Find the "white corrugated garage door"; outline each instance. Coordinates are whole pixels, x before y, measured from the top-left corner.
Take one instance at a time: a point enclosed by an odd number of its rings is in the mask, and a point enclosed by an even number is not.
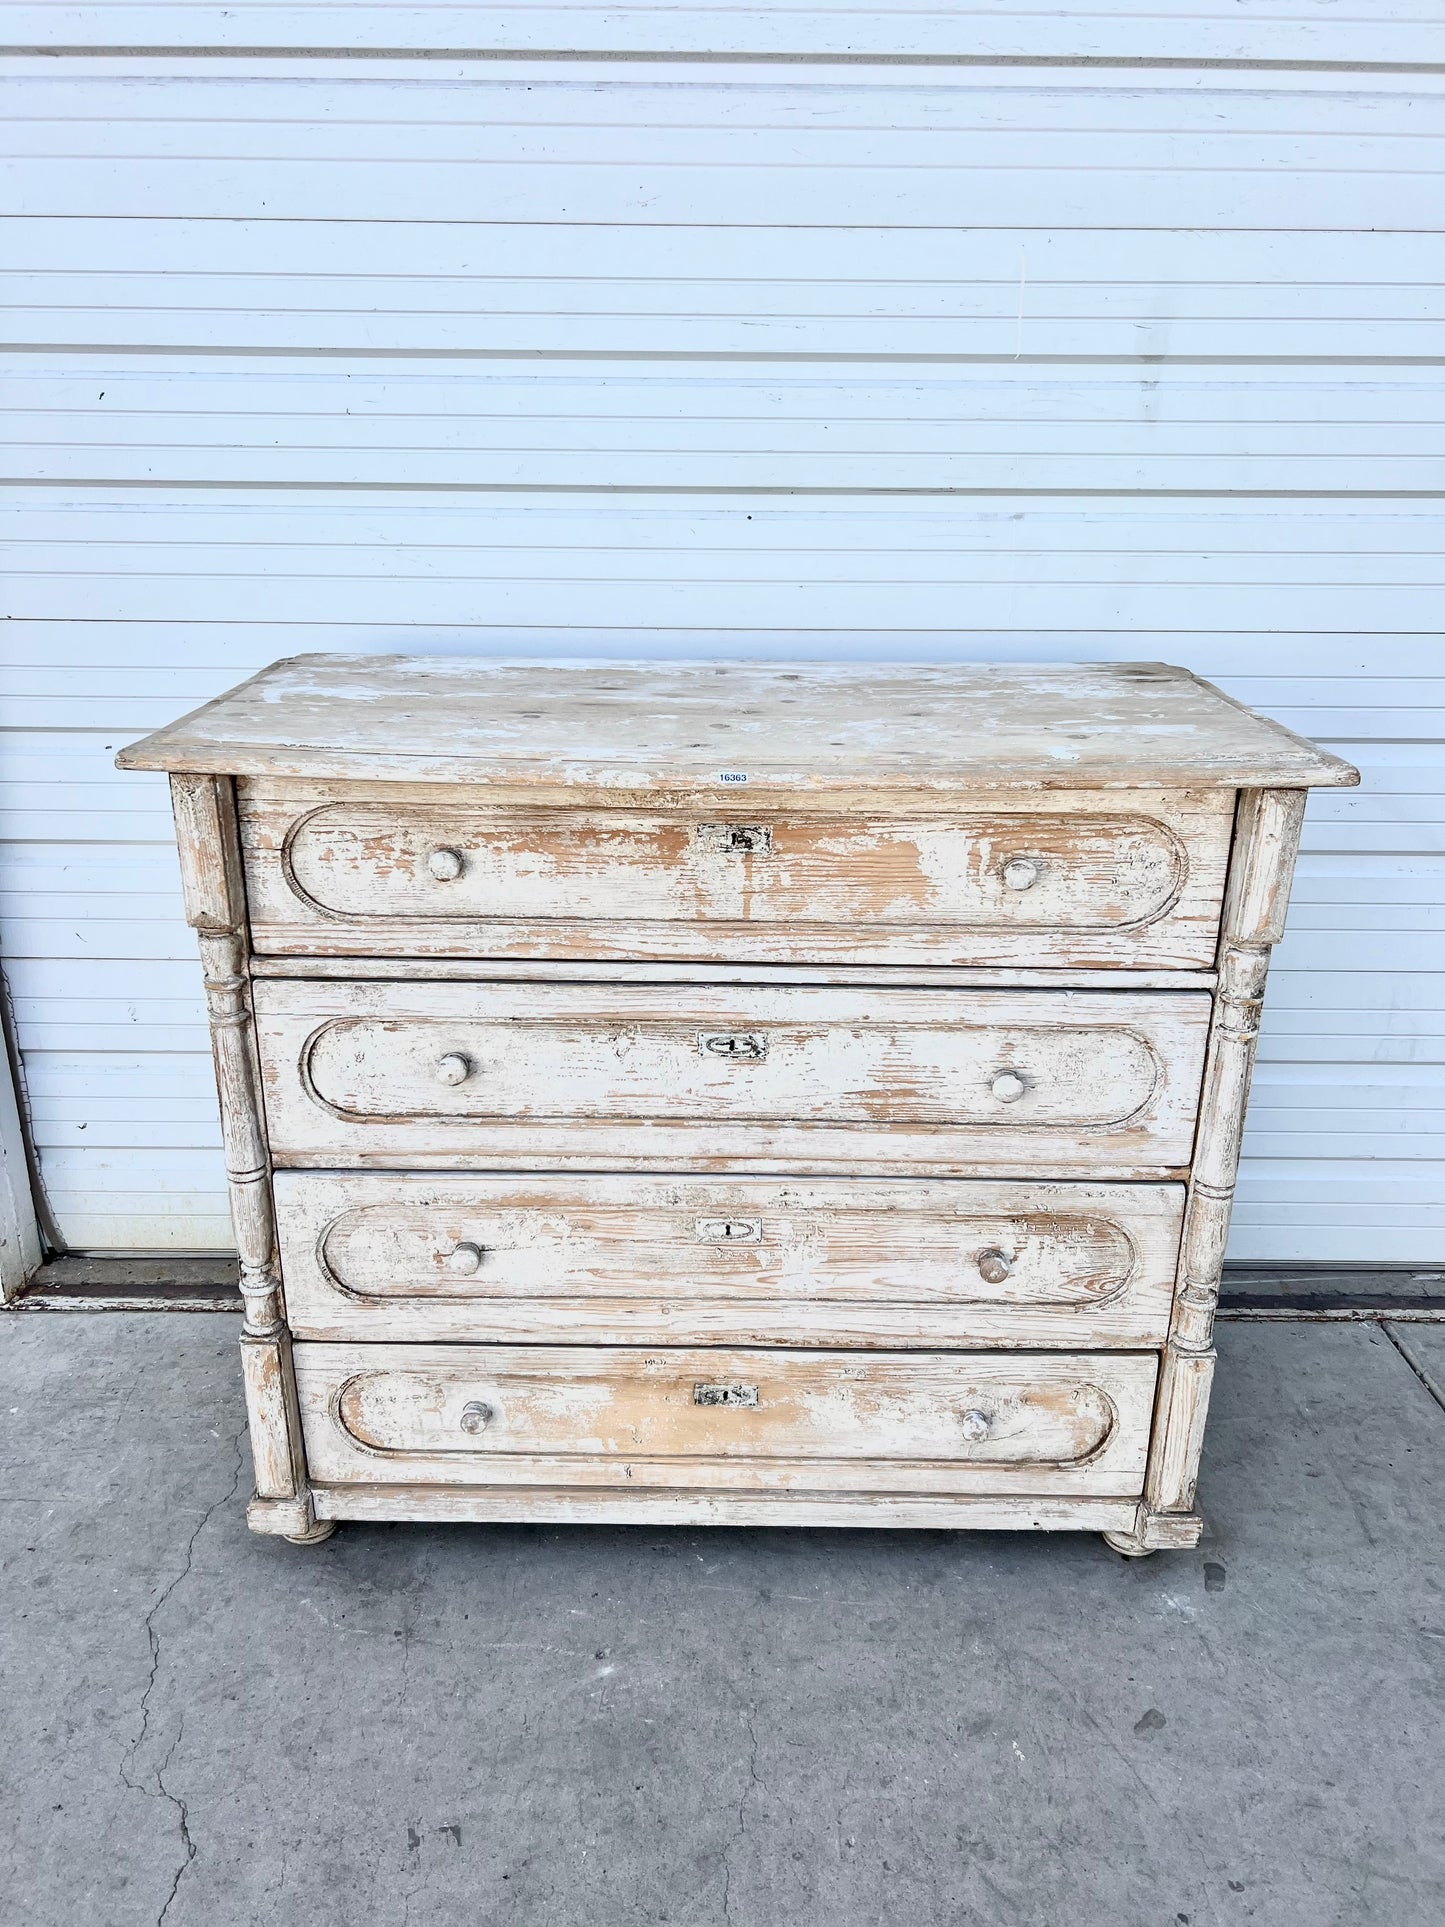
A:
[[[1291,928],[1275,973],[1231,1256],[1429,1262],[1442,1247],[1441,537],[1440,209],[1445,37],[1441,5],[1211,4],[1177,16],[1132,0],[1025,12],[1015,4],[793,8],[115,4],[0,7],[5,57],[5,679],[1,936],[50,1206],[75,1248],[185,1250],[229,1243],[197,970],[179,912],[162,782],[112,772],[114,748],[280,655],[315,649],[1047,660],[1146,656],[1182,661],[1360,763],[1363,790],[1313,799]]]

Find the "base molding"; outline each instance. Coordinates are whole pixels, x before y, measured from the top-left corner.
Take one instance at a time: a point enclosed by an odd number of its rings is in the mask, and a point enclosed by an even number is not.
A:
[[[624,1491],[575,1488],[448,1488],[399,1485],[315,1485],[310,1492],[317,1519],[444,1523],[782,1526],[920,1530],[937,1529],[1126,1532],[1133,1528],[1139,1507],[1137,1499],[758,1493],[692,1491]]]
[[[257,1534],[284,1538],[298,1544],[314,1544],[330,1537],[335,1528],[333,1521],[318,1518],[310,1489],[293,1498],[273,1498],[254,1494],[247,1506],[246,1517],[248,1528]]]
[[[1165,1513],[1153,1511],[1141,1502],[1130,1527],[1127,1531],[1106,1530],[1103,1535],[1107,1544],[1126,1557],[1139,1559],[1157,1550],[1188,1550],[1198,1545],[1203,1529],[1203,1520],[1197,1513]]]

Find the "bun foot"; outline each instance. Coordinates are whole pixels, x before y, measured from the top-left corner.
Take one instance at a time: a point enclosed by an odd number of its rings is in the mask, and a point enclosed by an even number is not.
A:
[[[1107,1545],[1126,1558],[1139,1559],[1150,1556],[1156,1550],[1154,1546],[1142,1543],[1134,1533],[1105,1532],[1101,1535]]]
[[[1141,1558],[1161,1549],[1190,1549],[1198,1543],[1203,1529],[1203,1520],[1195,1513],[1157,1513],[1140,1503],[1132,1530],[1119,1532],[1106,1530],[1101,1536],[1112,1549],[1129,1558]]]
[[[336,1531],[336,1520],[317,1520],[311,1527],[301,1533],[281,1535],[290,1543],[297,1545],[315,1545],[328,1539]]]

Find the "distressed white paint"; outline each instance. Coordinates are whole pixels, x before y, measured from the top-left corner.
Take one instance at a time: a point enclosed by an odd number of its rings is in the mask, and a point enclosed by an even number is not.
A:
[[[181,1250],[229,1242],[196,969],[180,921],[163,782],[113,773],[113,749],[282,654],[314,649],[1024,660],[1172,657],[1362,764],[1363,791],[1313,799],[1288,936],[1275,962],[1232,1248],[1239,1257],[1434,1260],[1445,1232],[1441,1100],[1441,525],[1434,508],[1439,323],[1438,73],[1439,9],[1402,0],[1348,15],[1318,0],[1171,11],[1129,0],[1029,11],[1001,3],[856,9],[126,4],[0,7],[0,40],[48,57],[12,60],[5,147],[17,168],[4,249],[7,359],[15,427],[0,472],[47,486],[9,489],[4,767],[0,774],[0,924],[47,1181],[63,1227],[78,1246]],[[347,49],[512,52],[520,61],[327,60]],[[313,60],[201,59],[163,49],[315,49]],[[674,62],[526,62],[526,55],[678,53]]]

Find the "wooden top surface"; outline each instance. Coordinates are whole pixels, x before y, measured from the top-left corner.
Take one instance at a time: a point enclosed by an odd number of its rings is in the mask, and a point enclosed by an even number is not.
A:
[[[1234,702],[1183,669],[1162,664],[950,665],[491,659],[317,654],[282,660],[204,707],[120,752],[119,767],[254,776],[535,786],[626,791],[918,791],[1341,786],[1359,781],[1350,765]]]

